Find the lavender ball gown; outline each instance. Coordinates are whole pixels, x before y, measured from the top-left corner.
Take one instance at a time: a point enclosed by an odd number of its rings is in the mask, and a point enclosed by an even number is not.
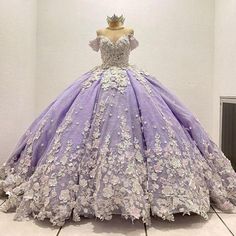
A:
[[[102,63],[83,74],[59,95],[32,123],[20,139],[9,159],[2,166],[0,170],[0,194],[7,195],[7,199],[1,207],[1,211],[6,212],[11,209],[16,209],[14,220],[23,220],[32,216],[40,220],[48,218],[52,224],[62,226],[69,217],[75,221],[81,221],[80,216],[96,217],[102,220],[110,220],[113,214],[118,214],[127,219],[141,219],[146,225],[151,225],[151,215],[160,217],[165,220],[174,221],[174,213],[186,214],[195,213],[207,220],[211,202],[224,211],[232,211],[236,204],[236,173],[233,169],[231,163],[204,130],[199,121],[178,99],[153,76],[134,65],[129,64],[129,53],[140,44],[134,36],[129,34],[121,37],[115,42],[104,36],[98,36],[89,43],[93,50],[101,52]]]

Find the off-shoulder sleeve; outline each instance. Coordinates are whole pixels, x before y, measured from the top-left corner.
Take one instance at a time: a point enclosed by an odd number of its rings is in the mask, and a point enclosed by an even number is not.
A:
[[[95,51],[98,51],[99,49],[99,44],[100,38],[98,37],[94,38],[96,39],[90,40],[88,45]]]
[[[139,46],[139,41],[135,38],[133,34],[131,34],[129,35],[130,45],[130,49],[132,50]]]

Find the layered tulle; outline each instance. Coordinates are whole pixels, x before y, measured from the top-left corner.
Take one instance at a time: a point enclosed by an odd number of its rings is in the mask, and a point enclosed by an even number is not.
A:
[[[112,218],[112,214],[119,214],[132,220],[141,218],[146,224],[151,224],[151,215],[155,215],[168,220],[174,220],[174,213],[182,212],[184,214],[196,213],[207,219],[210,203],[214,203],[222,210],[229,211],[233,209],[236,204],[236,175],[230,162],[212,141],[199,122],[183,104],[154,77],[136,66],[131,66],[124,67],[115,67],[104,68],[97,66],[84,74],[67,88],[39,115],[22,136],[8,160],[1,168],[0,192],[8,194],[8,198],[1,207],[2,211],[6,212],[12,208],[16,210],[15,219],[20,220],[27,218],[31,215],[40,220],[49,218],[53,225],[63,225],[66,219],[71,218],[75,221],[81,221],[80,215],[108,220]]]

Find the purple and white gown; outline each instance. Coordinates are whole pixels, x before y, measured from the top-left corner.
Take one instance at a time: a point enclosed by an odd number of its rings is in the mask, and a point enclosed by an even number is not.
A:
[[[48,218],[53,225],[62,226],[66,220],[80,221],[82,216],[110,220],[113,214],[118,214],[122,217],[133,220],[140,219],[147,225],[151,225],[151,216],[158,216],[164,220],[175,221],[174,213],[186,214],[195,213],[207,220],[211,202],[220,209],[227,212],[232,211],[236,204],[236,174],[230,162],[220,149],[211,139],[198,120],[173,93],[166,88],[152,75],[135,65],[129,64],[129,53],[140,44],[132,33],[121,37],[115,43],[105,36],[97,36],[88,43],[95,52],[100,50],[102,62],[83,74],[69,86],[50,104],[43,111],[32,123],[21,137],[9,158],[0,168],[0,195],[7,195],[7,199],[1,206],[1,211],[7,212],[11,209],[15,211],[14,220],[29,219],[31,216],[40,220]]]

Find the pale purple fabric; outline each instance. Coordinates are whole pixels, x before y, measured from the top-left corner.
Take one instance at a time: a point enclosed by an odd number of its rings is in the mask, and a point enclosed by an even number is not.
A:
[[[66,219],[72,218],[75,222],[81,220],[80,215],[110,220],[113,214],[120,214],[124,217],[132,220],[141,218],[146,224],[151,224],[151,215],[156,215],[165,220],[174,220],[174,214],[180,212],[184,214],[196,213],[207,220],[210,203],[227,212],[233,210],[236,204],[236,174],[230,162],[211,139],[198,120],[173,93],[160,83],[157,77],[138,67],[129,63],[129,53],[140,44],[132,34],[120,38],[115,44],[106,37],[98,37],[88,42],[92,49],[101,52],[102,64],[94,67],[79,77],[50,103],[32,123],[20,139],[9,158],[0,169],[0,193],[7,193],[8,199],[1,207],[2,211],[6,212],[12,208],[16,208],[16,214],[14,219],[21,220],[31,215],[40,220],[49,218],[53,225],[63,225]]]

